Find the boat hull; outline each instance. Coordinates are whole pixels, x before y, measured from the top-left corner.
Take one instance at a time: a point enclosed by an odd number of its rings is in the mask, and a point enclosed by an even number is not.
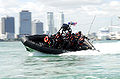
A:
[[[29,37],[23,37],[22,40],[21,40],[27,51],[32,52],[35,50],[41,52],[48,54],[60,54],[68,51],[65,50],[52,48],[50,47],[39,46],[41,45],[37,43],[31,41]],[[41,37],[41,39],[42,39],[42,38]]]

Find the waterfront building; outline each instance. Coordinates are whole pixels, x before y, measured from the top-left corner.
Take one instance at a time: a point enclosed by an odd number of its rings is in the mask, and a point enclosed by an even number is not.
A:
[[[110,39],[113,40],[120,40],[120,26],[109,26],[110,32]]]
[[[99,29],[99,30],[97,34],[97,39],[100,40],[120,40],[120,33],[119,29],[120,31],[120,26],[110,26],[107,28],[103,28]]]
[[[109,37],[110,32],[109,28],[103,28],[99,29],[99,30],[97,34],[98,40],[110,40],[110,35]]]
[[[32,23],[32,35],[39,34],[43,34],[44,33],[43,28],[43,22],[41,22],[38,20],[34,20]]]
[[[1,22],[2,23],[1,26],[1,30],[2,34],[9,33],[13,33],[14,35],[15,31],[15,26],[14,17],[10,17],[6,16],[8,17],[2,17]]]
[[[30,12],[27,10],[22,10],[19,14],[19,22],[20,20],[19,24],[20,22],[19,34],[22,35],[30,35],[31,33],[31,12]]]
[[[14,38],[15,32],[15,22],[14,17],[10,17],[6,16],[8,17],[2,17],[1,20],[1,33],[0,37],[1,35],[0,39],[3,39],[1,38],[6,39],[14,39],[15,37]]]
[[[0,20],[0,36],[2,33],[2,25],[1,27],[2,24]]]

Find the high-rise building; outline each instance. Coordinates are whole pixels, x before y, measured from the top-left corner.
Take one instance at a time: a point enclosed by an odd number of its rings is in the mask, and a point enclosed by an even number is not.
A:
[[[6,16],[8,17],[3,17],[1,20],[1,24],[2,22],[1,27],[1,33],[3,34],[10,33],[14,34],[15,32],[15,26],[14,17],[10,17]]]
[[[20,26],[19,33],[22,35],[31,34],[31,12],[30,12],[27,10],[22,10],[19,15],[19,20],[20,18],[19,22],[20,20],[19,24],[20,22]]]
[[[0,35],[0,39],[14,39],[15,37],[14,38],[15,32],[15,26],[14,17],[10,17],[6,16],[8,17],[2,17],[1,20],[1,24],[0,31],[1,29],[0,33],[1,31]]]
[[[2,26],[1,25],[2,25],[0,20],[0,35],[2,34]]]
[[[64,16],[63,12],[60,12],[58,18],[58,23],[57,30],[59,30],[64,23]]]
[[[64,16],[63,12],[60,12],[60,25],[62,26],[64,23]]]
[[[32,23],[32,33],[33,35],[38,34],[43,34],[44,33],[43,28],[43,23],[38,20],[34,20]]]
[[[54,33],[54,23],[53,12],[47,12],[47,22],[49,30],[49,33],[52,34]]]

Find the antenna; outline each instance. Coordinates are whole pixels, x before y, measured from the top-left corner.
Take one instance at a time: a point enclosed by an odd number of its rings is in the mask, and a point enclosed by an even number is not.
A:
[[[96,17],[96,15],[95,15],[91,23],[88,33],[89,34],[92,26]]]

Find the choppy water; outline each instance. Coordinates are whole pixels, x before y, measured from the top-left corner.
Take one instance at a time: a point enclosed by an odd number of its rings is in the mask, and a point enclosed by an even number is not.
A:
[[[100,52],[94,51],[89,51],[91,50],[86,51],[72,52],[54,56],[52,55],[43,55],[36,53],[31,56],[25,49],[21,42],[0,42],[0,79],[120,79],[120,41],[99,41],[94,44],[96,48],[96,49],[100,50]]]

